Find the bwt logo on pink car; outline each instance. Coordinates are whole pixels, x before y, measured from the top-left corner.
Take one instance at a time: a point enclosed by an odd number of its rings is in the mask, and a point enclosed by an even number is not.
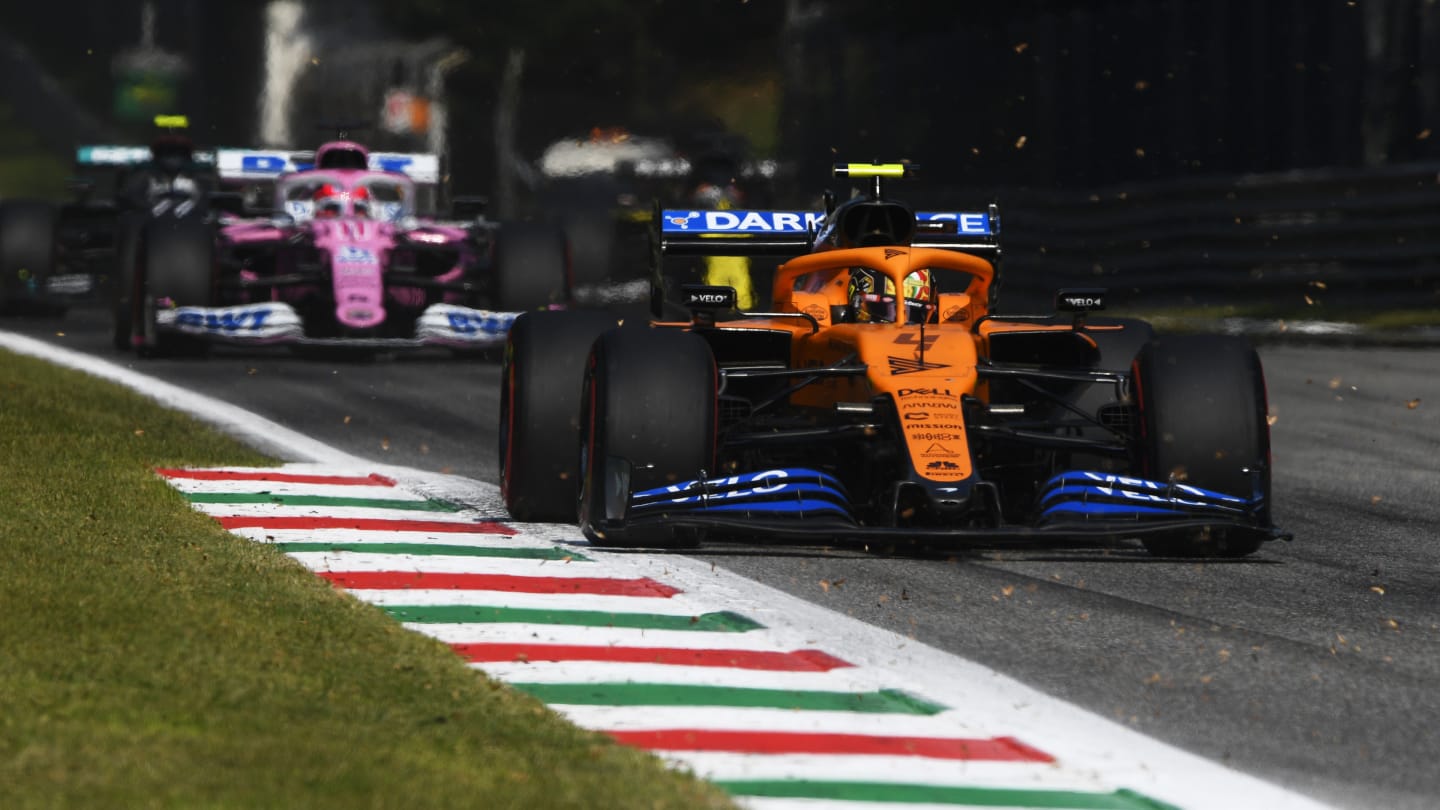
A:
[[[378,264],[379,260],[375,253],[368,249],[352,245],[342,245],[335,253],[335,262],[342,265],[373,265]]]
[[[271,309],[247,309],[208,311],[182,310],[176,314],[175,324],[180,327],[200,328],[212,331],[237,332],[242,330],[255,331],[261,330],[272,313]]]
[[[464,335],[485,334],[504,334],[508,331],[519,313],[504,313],[477,311],[473,313],[451,312],[446,315],[449,325],[455,333]]]

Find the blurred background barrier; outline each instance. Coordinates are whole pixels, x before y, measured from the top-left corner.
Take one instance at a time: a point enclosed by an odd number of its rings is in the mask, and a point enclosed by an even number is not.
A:
[[[638,277],[645,250],[631,250],[650,198],[684,206],[721,164],[736,168],[737,206],[814,207],[826,187],[845,194],[827,174],[834,160],[909,160],[922,166],[921,178],[893,191],[924,207],[968,208],[999,200],[1006,230],[1005,304],[1027,306],[1061,284],[1107,284],[1116,305],[1334,308],[1357,305],[1440,309],[1436,229],[1440,110],[1440,4],[1419,0],[1033,0],[981,5],[928,0],[881,4],[859,0],[656,0],[640,15],[630,0],[554,0],[541,6],[444,0],[270,0],[232,4],[195,0],[16,0],[25,11],[0,20],[0,196],[62,196],[75,145],[92,142],[144,143],[151,112],[186,113],[200,145],[312,148],[340,125],[379,149],[439,153],[448,194],[488,195],[492,217],[557,217],[569,227],[586,277]],[[652,141],[696,170],[687,175],[646,174],[629,161],[585,177],[547,177],[543,158],[554,146],[598,140]]]
[[[1440,163],[1418,163],[1357,169],[1318,169],[1257,175],[1162,181],[1084,192],[1017,190],[1001,193],[1005,258],[1002,303],[1047,302],[1057,286],[1084,284],[1109,286],[1113,305],[1210,307],[1228,305],[1302,309],[1325,304],[1332,308],[1386,307],[1423,308],[1440,302]],[[958,206],[967,198],[965,189],[938,196]]]

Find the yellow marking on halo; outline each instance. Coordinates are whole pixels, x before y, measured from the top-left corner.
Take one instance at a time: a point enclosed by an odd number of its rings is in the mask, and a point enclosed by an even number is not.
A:
[[[165,115],[163,114],[154,116],[154,122],[155,126],[165,128],[188,128],[188,120],[187,116],[181,115]]]

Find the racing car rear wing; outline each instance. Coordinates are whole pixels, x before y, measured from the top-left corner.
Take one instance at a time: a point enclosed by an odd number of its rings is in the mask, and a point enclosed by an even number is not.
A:
[[[97,167],[119,167],[139,165],[151,161],[151,149],[147,146],[123,145],[84,145],[76,148],[75,165]],[[216,160],[216,152],[212,150],[196,150],[191,157],[195,163],[202,165],[214,165]]]
[[[242,180],[257,181],[273,180],[286,173],[313,168],[314,152],[309,150],[265,150],[222,148],[215,150],[197,150],[193,155],[194,163],[215,166],[222,180]],[[368,161],[368,169],[404,174],[419,184],[434,185],[440,182],[439,156],[428,153],[371,152]],[[139,165],[151,161],[151,152],[148,146],[122,145],[84,145],[76,149],[76,163],[81,166],[118,167]]]
[[[657,208],[653,219],[655,242],[662,255],[699,255],[790,256],[809,251],[825,213],[816,211],[695,210],[661,209]]]
[[[310,150],[288,151],[223,148],[216,151],[216,165],[222,180],[273,180],[283,174],[314,168],[314,152]],[[368,168],[373,171],[382,171],[404,174],[419,184],[434,185],[440,182],[439,156],[429,153],[370,152],[368,158]]]
[[[811,250],[826,214],[822,211],[712,210],[657,209],[655,221],[655,242],[661,255],[793,256]],[[991,205],[986,212],[916,212],[916,235],[910,244],[914,247],[949,249],[984,254],[999,254],[999,219],[997,206]]]
[[[709,210],[661,209],[657,201],[651,223],[650,307],[656,317],[664,317],[665,299],[664,260],[666,256],[755,256],[796,257],[813,251],[827,214],[821,211]],[[977,255],[990,261],[998,275],[1000,255],[998,206],[992,203],[985,212],[917,212],[915,234],[910,243],[910,247],[944,249]]]

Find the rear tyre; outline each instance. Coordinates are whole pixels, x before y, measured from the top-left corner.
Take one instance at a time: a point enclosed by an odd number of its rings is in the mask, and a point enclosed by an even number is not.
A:
[[[1142,320],[1127,318],[1091,318],[1086,322],[1091,327],[1120,326],[1124,329],[1087,329],[1086,333],[1096,342],[1098,357],[1094,365],[1095,370],[1125,374],[1129,372],[1142,347],[1154,338],[1154,331],[1150,324]],[[1115,430],[1131,434],[1135,432],[1133,405],[1125,401],[1113,385],[1088,384],[1080,387],[1072,403],[1078,410]],[[1072,468],[1123,473],[1126,461],[1107,456],[1078,453],[1071,458]],[[1115,432],[1095,425],[1086,425],[1080,429],[1079,435],[1098,440],[1115,440]]]
[[[1260,522],[1268,527],[1271,494],[1270,447],[1264,374],[1257,353],[1244,339],[1228,335],[1162,336],[1145,345],[1135,360],[1135,383],[1141,431],[1141,469],[1147,479],[1163,482],[1173,477],[1180,482],[1226,494],[1261,499]],[[1216,531],[1145,540],[1146,549],[1157,555],[1204,557],[1243,557],[1259,549],[1260,533]]]
[[[1104,329],[1086,330],[1096,342],[1100,357],[1096,365],[1099,370],[1128,372],[1141,349],[1154,338],[1154,330],[1148,322],[1132,318],[1092,318],[1087,321],[1088,325],[1095,327],[1123,326],[1122,330]]]
[[[567,240],[572,249],[571,257],[574,285],[589,287],[604,284],[609,278],[611,270],[611,260],[616,235],[613,217],[608,210],[590,212],[578,212],[569,217],[565,226]]]
[[[55,256],[55,234],[57,214],[52,204],[36,201],[14,201],[0,204],[0,313],[61,314],[64,308],[46,305],[44,298],[47,281],[54,270]]]
[[[542,223],[516,222],[502,225],[496,232],[494,248],[495,307],[502,311],[515,312],[543,309],[553,304],[564,304],[570,299],[570,270],[567,244],[563,232],[556,226]]]
[[[698,535],[658,523],[623,526],[616,521],[629,493],[693,480],[714,471],[717,418],[717,371],[713,353],[702,337],[677,330],[634,327],[611,330],[596,340],[588,361],[582,405],[581,481],[580,514],[581,528],[592,541],[609,546],[679,547],[696,544]]]
[[[577,515],[581,396],[586,361],[595,338],[616,325],[616,317],[597,311],[540,311],[522,313],[508,332],[502,369],[500,398],[499,459],[501,489],[505,504],[513,519],[529,522],[575,523]]]
[[[207,346],[202,340],[179,335],[158,333],[155,326],[155,314],[159,309],[192,306],[209,307],[215,304],[215,280],[213,256],[214,237],[212,227],[202,220],[166,218],[149,221],[144,228],[138,265],[143,269],[143,276],[138,282],[142,294],[141,307],[145,339],[142,353],[149,356],[180,354],[203,354]]]

